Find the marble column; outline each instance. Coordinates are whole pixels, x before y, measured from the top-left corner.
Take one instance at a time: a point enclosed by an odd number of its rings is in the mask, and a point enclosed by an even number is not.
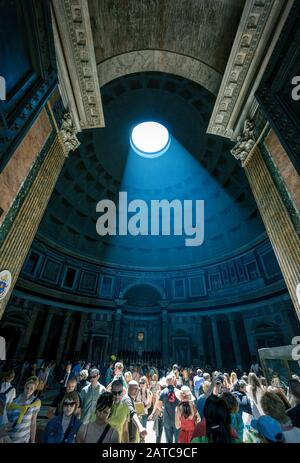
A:
[[[216,317],[210,317],[211,322],[212,326],[213,340],[215,350],[216,360],[216,368],[218,368],[218,369],[222,367],[222,361],[221,346],[220,341],[217,324],[217,320]]]
[[[61,129],[59,130],[49,102],[47,104],[56,133],[52,144],[49,148],[47,154],[37,172],[27,193],[20,206],[16,216],[0,246],[0,270],[5,269],[9,270],[12,276],[12,281],[10,289],[4,299],[0,301],[0,320],[2,317],[7,303],[12,292],[39,226],[65,160],[69,152],[80,144],[75,136],[74,127],[70,125],[71,115],[67,122],[63,120]]]
[[[169,361],[169,351],[168,346],[169,340],[168,319],[168,314],[167,310],[162,310],[162,355],[163,365],[168,365]]]
[[[235,361],[235,365],[238,365],[242,367],[242,360],[238,338],[236,330],[235,322],[235,318],[234,314],[228,314],[227,317],[228,317],[231,335],[233,349],[234,353]]]
[[[243,165],[250,185],[267,232],[276,256],[296,311],[300,320],[300,306],[296,296],[296,288],[300,280],[300,240],[294,227],[289,214],[278,191],[266,164],[262,156],[260,149],[256,145],[243,163]]]
[[[15,353],[17,358],[19,357],[21,361],[22,360],[26,359],[25,358],[26,351],[29,344],[36,321],[39,314],[39,310],[38,305],[33,305],[32,311],[31,312],[30,319],[25,332],[22,344],[18,346],[20,346],[20,351]]]
[[[114,323],[113,340],[111,348],[112,350],[112,354],[116,355],[117,356],[119,351],[120,343],[120,329],[122,317],[122,309],[116,309],[116,311],[114,317]]]
[[[246,317],[242,314],[242,317],[248,345],[248,347],[251,359],[250,358],[250,363],[249,368],[252,362],[252,357],[257,357],[257,353],[256,344],[250,328],[250,324]]]
[[[88,362],[92,362],[92,357],[93,341],[93,335],[91,334],[89,334],[89,341],[88,358]]]
[[[201,362],[205,362],[204,340],[203,331],[203,319],[202,317],[198,317],[196,320],[196,331],[197,349],[198,357]],[[203,367],[204,367],[204,365],[200,365]]]
[[[75,355],[78,357],[80,355],[82,347],[83,342],[84,332],[86,327],[87,317],[88,319],[88,314],[84,312],[80,312],[80,323],[79,328],[77,333],[77,337],[75,347]]]
[[[61,361],[63,356],[64,349],[65,347],[69,329],[71,316],[72,315],[72,311],[67,310],[64,316],[64,320],[62,330],[59,339],[58,350],[57,348],[56,362],[58,365]]]
[[[40,339],[40,341],[37,352],[37,359],[42,358],[49,334],[50,328],[54,313],[54,309],[50,309],[47,316],[46,320]]]

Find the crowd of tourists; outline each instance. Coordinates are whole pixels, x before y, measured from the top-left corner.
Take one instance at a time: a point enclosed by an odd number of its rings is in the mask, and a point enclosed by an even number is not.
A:
[[[57,369],[54,362],[22,366],[16,378],[14,370],[2,367],[0,389],[0,442],[23,443],[35,442],[56,443],[143,443],[152,426],[157,443],[161,443],[164,432],[166,443],[300,443],[300,378],[294,374],[285,385],[275,373],[269,385],[258,365],[252,365],[250,373],[224,372],[180,367],[176,364],[164,371],[155,367],[124,366],[121,361],[109,364],[102,376],[98,365],[82,362],[68,363]],[[47,407],[48,422],[41,432],[37,433],[39,415],[44,398],[49,397],[50,390],[55,393]]]

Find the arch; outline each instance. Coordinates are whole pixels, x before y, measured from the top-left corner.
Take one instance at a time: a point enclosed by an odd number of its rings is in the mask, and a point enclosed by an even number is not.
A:
[[[155,72],[162,72],[180,76],[195,82],[199,84],[216,96],[218,92],[222,79],[222,75],[205,63],[189,56],[168,51],[151,49],[153,50],[138,50],[121,54],[108,59],[97,64],[98,77],[100,88],[109,82],[115,79],[128,74],[150,71]]]
[[[157,306],[159,301],[163,298],[162,290],[156,285],[151,283],[145,282],[141,282],[128,285],[122,292],[124,299],[127,299],[127,303],[131,306],[146,307],[150,307]]]
[[[274,347],[280,345],[284,345],[284,335],[283,331],[281,327],[271,321],[266,320],[262,320],[256,322],[253,332],[257,347],[257,349],[262,348]]]

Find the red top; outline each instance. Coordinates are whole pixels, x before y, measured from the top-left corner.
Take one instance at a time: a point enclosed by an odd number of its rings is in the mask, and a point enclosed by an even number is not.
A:
[[[181,425],[180,430],[178,441],[180,443],[190,443],[191,440],[194,432],[195,426],[195,418],[186,418],[182,416],[181,415],[180,421]]]

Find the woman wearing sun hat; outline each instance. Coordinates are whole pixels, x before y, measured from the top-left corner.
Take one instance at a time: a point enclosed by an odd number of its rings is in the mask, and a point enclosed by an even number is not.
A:
[[[180,431],[178,439],[178,443],[190,443],[196,424],[199,419],[197,411],[194,403],[195,399],[191,392],[190,388],[187,386],[183,386],[180,390],[176,391],[175,394],[177,398],[180,402],[176,408],[175,423],[177,429],[180,429]]]

